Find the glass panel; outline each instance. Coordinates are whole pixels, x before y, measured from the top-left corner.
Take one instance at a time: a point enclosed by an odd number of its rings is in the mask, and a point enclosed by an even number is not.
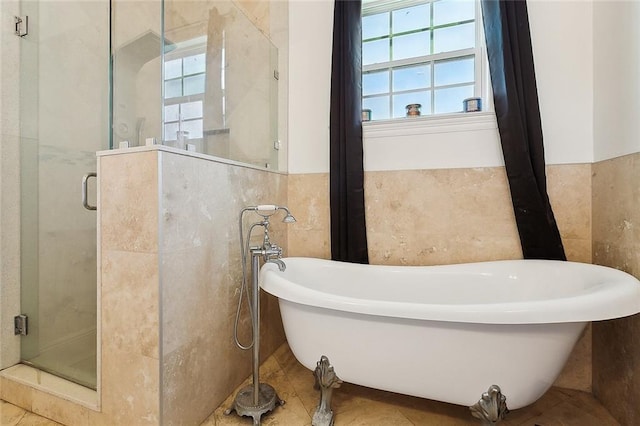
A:
[[[447,52],[461,49],[474,48],[475,46],[475,22],[466,24],[443,28],[434,30],[434,53]]]
[[[202,101],[197,101],[195,102],[185,103],[181,105],[181,119],[186,120],[197,118],[201,118],[203,116]]]
[[[374,120],[386,119],[390,118],[389,109],[389,96],[381,96],[368,98],[363,99],[363,109],[371,109],[371,119]]]
[[[429,30],[417,33],[395,37],[393,39],[393,60],[397,60],[423,56],[429,54],[430,39],[429,41],[430,34]]]
[[[393,11],[392,18],[392,30],[394,34],[421,29],[429,27],[429,5],[427,4],[419,5]]]
[[[161,100],[163,85],[163,72],[169,78],[181,75],[181,59],[165,65],[160,61],[163,50],[161,22],[161,15],[162,2],[126,1],[112,1],[112,23],[111,30],[113,65],[113,129],[111,147],[118,147],[120,142],[127,141],[131,147],[144,145],[147,138],[161,139],[163,110]],[[179,79],[164,88],[170,97],[182,96]],[[109,38],[105,32],[101,37]],[[77,2],[83,4],[86,0],[82,0]]]
[[[475,66],[474,57],[468,57],[468,58],[457,60],[452,60],[437,62],[434,69],[434,75],[435,85],[439,86],[464,83],[470,82],[474,82],[475,76],[474,72]]]
[[[180,106],[179,104],[176,104],[172,105],[168,105],[164,107],[165,112],[164,116],[164,120],[168,122],[171,121],[178,121],[180,118]]]
[[[179,129],[179,123],[175,122],[177,123],[168,123],[164,125],[164,139],[167,141],[173,141],[177,140],[177,133]]]
[[[421,114],[425,115],[430,113],[430,91],[419,91],[417,92],[406,93],[395,95],[393,97],[393,118],[406,117],[406,105],[413,104],[421,104]]]
[[[411,90],[430,87],[431,81],[431,77],[430,73],[431,66],[427,63],[422,65],[399,68],[393,70],[393,91],[398,91]]]
[[[475,19],[475,0],[442,0],[434,3],[434,25],[436,26]]]
[[[176,78],[182,76],[182,59],[178,59],[165,62],[165,74],[164,76],[165,80]]]
[[[182,122],[181,129],[185,131],[189,132],[189,139],[198,139],[203,137],[202,120],[194,120]]]
[[[182,79],[177,79],[175,80],[165,81],[165,89],[164,98],[168,99],[182,96]]]
[[[191,95],[204,93],[205,89],[205,75],[201,74],[189,77],[185,77],[183,81],[184,87],[184,95],[187,96]]]
[[[184,75],[176,79],[182,81],[182,98],[166,100],[167,105],[182,100],[180,130],[189,131],[189,139],[197,139],[198,152],[259,166],[278,169],[278,161],[282,153],[273,147],[278,139],[278,96],[278,51],[270,41],[235,3],[229,0],[205,1],[164,0],[160,3],[164,6],[165,50],[164,61],[169,62],[182,59]],[[280,19],[287,6],[281,2],[271,2],[272,19]],[[175,147],[175,128],[166,125],[164,142]],[[165,93],[165,98],[177,95],[178,90],[172,86]]]
[[[474,93],[474,89],[472,85],[468,86],[456,87],[451,88],[435,90],[435,113],[438,114],[443,113],[460,112],[463,108],[463,100],[467,98],[472,97]]]
[[[205,54],[198,54],[200,55],[188,56],[183,59],[184,68],[183,69],[184,75],[188,75],[200,73],[205,73],[206,67]]]
[[[389,70],[384,70],[386,71],[363,73],[363,87],[362,91],[364,96],[375,94],[388,93],[389,91]]]
[[[389,39],[385,39],[368,42],[363,43],[362,60],[363,65],[367,65],[377,63],[385,62],[389,61],[390,57]]]
[[[375,38],[387,35],[389,34],[389,12],[386,12],[378,14],[365,16],[362,19],[362,39],[365,40],[372,38]]]
[[[21,339],[21,361],[90,388],[96,389],[97,266],[96,257],[96,212],[84,209],[79,199],[80,182],[85,174],[96,171],[95,152],[109,147],[109,38],[109,20],[111,13],[109,2],[77,1],[21,1],[21,11],[34,23],[27,38],[20,41],[20,120],[21,124],[20,163],[20,224],[21,312],[29,316],[29,334]],[[95,205],[95,180],[91,179],[88,190],[90,203]]]

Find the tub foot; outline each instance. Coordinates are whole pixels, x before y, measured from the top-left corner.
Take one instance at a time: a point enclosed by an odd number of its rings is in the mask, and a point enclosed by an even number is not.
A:
[[[500,386],[495,385],[489,387],[487,392],[483,393],[481,398],[477,403],[470,407],[471,413],[474,417],[480,419],[483,423],[483,425],[494,425],[504,418],[509,411],[506,404],[506,397],[501,392]]]
[[[331,402],[333,389],[339,387],[343,383],[334,372],[334,368],[331,366],[327,357],[323,355],[318,363],[314,372],[315,380],[314,388],[321,391],[320,402],[313,416],[312,422],[312,426],[330,426],[334,425],[333,412],[331,409]]]

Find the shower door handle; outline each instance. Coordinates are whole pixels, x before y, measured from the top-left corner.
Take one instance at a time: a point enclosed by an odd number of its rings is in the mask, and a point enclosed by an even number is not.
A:
[[[85,209],[90,210],[97,210],[97,206],[90,205],[88,202],[88,196],[87,198],[88,188],[87,190],[88,185],[88,181],[90,177],[96,178],[98,173],[92,172],[89,173],[85,174],[82,179],[82,203]]]

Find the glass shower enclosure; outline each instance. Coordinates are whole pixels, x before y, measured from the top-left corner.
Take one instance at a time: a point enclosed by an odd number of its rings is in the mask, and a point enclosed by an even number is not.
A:
[[[28,18],[28,34],[21,39],[20,82],[21,163],[21,312],[28,317],[28,333],[21,341],[22,362],[91,388],[96,388],[96,281],[96,212],[83,207],[80,190],[83,176],[96,170],[96,152],[109,147],[109,80],[110,0],[86,1],[51,1],[22,0],[20,14]],[[90,179],[88,188],[90,204],[95,204],[95,179]]]
[[[96,205],[96,179],[88,179],[86,204],[81,197],[82,178],[96,171],[96,151],[159,144],[174,150],[188,150],[262,168],[278,169],[278,52],[265,33],[256,27],[236,2],[229,0],[188,1],[184,0],[135,1],[119,0],[21,0],[21,15],[29,20],[28,34],[21,39],[20,86],[21,154],[21,311],[28,317],[29,331],[21,340],[22,362],[93,389],[97,388],[97,213],[82,204]]]

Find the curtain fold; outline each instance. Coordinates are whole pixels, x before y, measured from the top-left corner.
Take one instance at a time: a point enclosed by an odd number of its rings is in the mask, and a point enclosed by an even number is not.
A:
[[[543,259],[566,260],[560,235],[548,197],[546,185],[543,138],[526,1],[481,0],[490,73],[494,96],[495,110],[517,226],[525,259]]]
[[[364,179],[361,111],[361,0],[336,0],[334,11],[330,114],[330,206],[331,228],[331,255],[333,260],[361,263],[368,263],[368,259],[364,199]]]

